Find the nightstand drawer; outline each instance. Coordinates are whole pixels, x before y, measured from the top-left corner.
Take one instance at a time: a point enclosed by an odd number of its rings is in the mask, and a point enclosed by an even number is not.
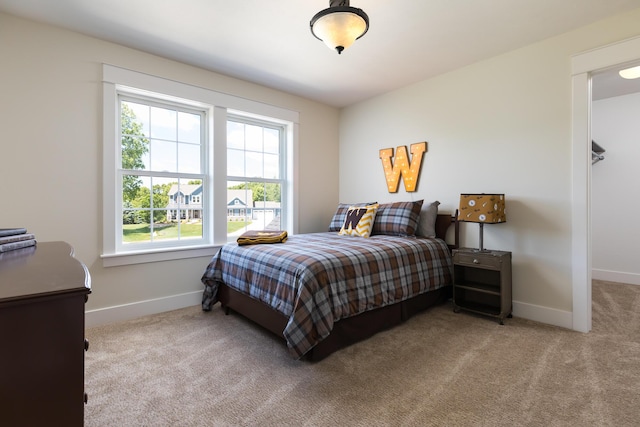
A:
[[[458,252],[453,255],[454,264],[459,264],[477,267],[480,268],[501,269],[501,258],[489,254],[477,253],[478,254],[470,253],[462,253]]]

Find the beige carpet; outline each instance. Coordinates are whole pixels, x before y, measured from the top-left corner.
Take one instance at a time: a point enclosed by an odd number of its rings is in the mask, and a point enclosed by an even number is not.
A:
[[[237,315],[224,316],[218,305],[208,314],[195,307],[87,330],[90,348],[86,356],[86,389],[90,397],[85,408],[85,426],[511,426],[640,426],[640,286],[595,282],[593,288],[593,332],[582,334],[517,318],[507,319],[503,327],[491,319],[452,311],[449,305],[432,308],[406,323],[339,352],[316,364],[291,360],[283,342]]]

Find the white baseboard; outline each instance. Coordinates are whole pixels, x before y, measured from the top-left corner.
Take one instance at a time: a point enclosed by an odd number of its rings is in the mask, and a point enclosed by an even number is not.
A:
[[[197,305],[201,304],[202,294],[201,290],[167,297],[93,310],[86,311],[85,322],[87,328],[128,320],[140,317]],[[570,329],[572,328],[572,313],[547,307],[513,301],[513,315],[519,317],[538,322]]]
[[[85,316],[85,326],[88,328],[132,319],[144,316],[183,308],[200,304],[202,299],[202,290],[166,297],[99,309],[86,311]]]
[[[640,285],[640,274],[634,273],[629,273],[598,269],[592,269],[592,279],[599,280],[630,284]]]
[[[570,329],[572,329],[573,321],[573,317],[572,312],[554,309],[542,306],[513,301],[513,314],[514,316],[538,322]]]

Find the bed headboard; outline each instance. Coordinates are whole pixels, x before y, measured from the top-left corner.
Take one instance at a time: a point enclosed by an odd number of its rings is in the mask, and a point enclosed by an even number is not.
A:
[[[456,210],[454,215],[448,214],[438,214],[436,220],[435,228],[436,232],[436,237],[442,239],[446,241],[446,237],[448,229],[452,224],[454,227],[454,243],[452,244],[448,243],[449,248],[450,250],[455,249],[459,247],[459,232],[458,211]]]

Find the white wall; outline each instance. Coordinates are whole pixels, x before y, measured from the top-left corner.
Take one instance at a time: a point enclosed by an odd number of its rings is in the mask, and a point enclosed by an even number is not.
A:
[[[507,224],[485,226],[485,247],[513,251],[513,294],[515,315],[568,327],[572,325],[571,236],[571,55],[593,48],[638,35],[640,31],[640,10],[636,10],[413,85],[347,108],[341,114],[340,147],[340,200],[347,202],[373,200],[384,201],[406,199],[441,200],[441,210],[451,212],[456,209],[460,192],[505,192],[507,199]],[[417,193],[405,193],[403,189],[394,195],[387,193],[378,153],[379,149],[427,140],[429,144]],[[462,245],[477,247],[478,225],[462,224]]]
[[[592,212],[593,278],[628,283],[640,284],[640,265],[638,261],[638,248],[637,244],[640,239],[640,224],[633,220],[633,213],[640,211],[640,92],[629,95],[616,97],[592,102],[592,138],[605,149],[605,159],[595,164],[592,171]]]
[[[93,291],[88,302],[88,323],[110,319],[108,313],[131,316],[198,302],[202,289],[200,278],[209,259],[205,258],[117,267],[103,268],[101,260],[102,164],[102,62],[270,104],[300,112],[298,157],[299,211],[299,232],[324,231],[338,203],[338,179],[335,163],[338,153],[338,127],[339,113],[337,109],[284,93],[57,28],[0,14],[0,192],[3,196],[0,213],[0,227],[26,227],[40,242],[60,240],[69,242],[75,249],[76,257],[88,265],[93,281]]]

